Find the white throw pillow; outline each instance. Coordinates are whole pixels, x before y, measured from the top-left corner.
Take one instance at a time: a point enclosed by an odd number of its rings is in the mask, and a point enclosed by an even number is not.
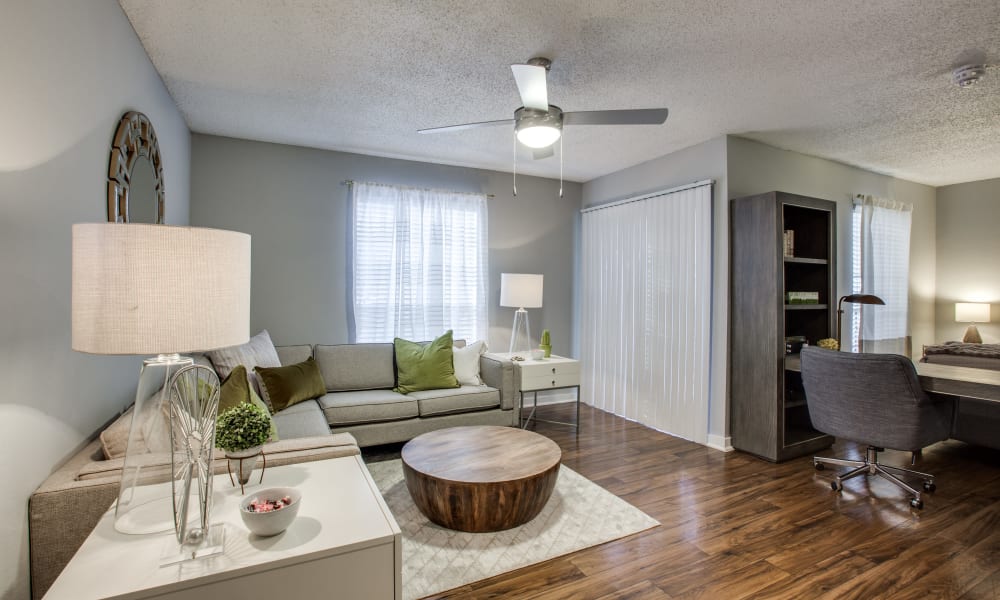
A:
[[[463,348],[453,347],[453,360],[455,375],[460,385],[468,385],[479,386],[484,384],[480,377],[480,356],[487,351],[487,346],[485,341],[480,340],[467,345]]]

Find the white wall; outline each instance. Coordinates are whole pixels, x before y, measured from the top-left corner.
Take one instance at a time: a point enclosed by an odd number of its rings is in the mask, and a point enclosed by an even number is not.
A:
[[[839,259],[837,284],[838,296],[847,293],[850,288],[851,209],[853,195],[860,193],[906,202],[913,205],[910,260],[910,325],[913,341],[913,351],[918,357],[922,345],[932,343],[935,337],[934,317],[936,262],[936,188],[875,173],[828,160],[779,149],[739,137],[728,136],[728,159],[729,197],[733,198],[775,190],[820,198],[837,202],[838,224],[837,246]]]
[[[106,185],[111,138],[123,113],[129,109],[146,113],[155,127],[163,155],[168,224],[188,223],[190,134],[122,11],[114,0],[3,1],[0,10],[0,36],[5,50],[0,53],[0,265],[0,411],[0,471],[3,475],[0,527],[0,599],[19,600],[29,598],[26,510],[28,497],[40,482],[103,424],[133,399],[140,361],[132,358],[91,356],[73,352],[70,345],[70,271],[71,223],[106,221]]]
[[[715,179],[713,194],[713,230],[712,295],[709,419],[708,444],[718,447],[728,447],[728,313],[729,253],[726,137],[719,137],[674,153],[589,181],[583,185],[582,207],[585,208],[706,179]],[[589,326],[578,322],[577,328]]]
[[[512,197],[512,174],[196,134],[192,139],[192,224],[238,230],[251,234],[253,251],[251,330],[268,329],[277,344],[324,343],[348,343],[349,292],[346,268],[349,256],[348,187],[340,183],[346,179],[495,194],[488,199],[489,243],[489,343],[492,350],[507,351],[514,310],[499,307],[499,285],[501,272],[544,273],[544,307],[528,311],[536,344],[542,328],[550,328],[555,352],[569,355],[573,336],[571,319],[573,274],[574,222],[580,202],[581,184],[566,182],[563,199],[558,197],[558,180],[518,176],[518,197]]]
[[[954,322],[954,302],[990,302],[992,323],[976,325],[985,343],[1000,343],[1000,270],[997,263],[1000,254],[1000,178],[941,187],[937,189],[937,228],[936,233],[937,255],[937,303],[935,341],[962,340],[967,325]]]

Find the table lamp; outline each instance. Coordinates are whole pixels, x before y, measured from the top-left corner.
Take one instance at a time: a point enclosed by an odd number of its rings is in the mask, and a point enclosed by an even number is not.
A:
[[[509,349],[510,354],[530,351],[531,343],[530,326],[526,308],[542,308],[543,292],[543,275],[537,274],[502,273],[500,303],[501,307],[516,307]]]
[[[877,305],[885,305],[885,302],[877,296],[869,294],[852,294],[843,296],[839,300],[837,310],[837,337],[838,347],[842,347],[841,343],[842,321],[843,310],[842,305],[844,302],[860,304]]]
[[[170,485],[158,485],[178,475],[176,467],[179,440],[170,441],[175,432],[170,390],[193,360],[177,353],[208,350],[245,343],[249,338],[250,274],[250,235],[214,229],[131,223],[73,224],[72,235],[72,348],[81,352],[110,355],[155,355],[142,363],[115,510],[115,528],[122,533],[139,534],[184,529],[174,518],[175,498]],[[186,388],[194,391],[184,398],[198,413],[209,439],[187,440],[199,453],[197,469],[186,471],[194,477],[204,518],[211,507],[211,453],[214,446],[214,411],[199,380],[189,380]],[[194,489],[189,476],[177,496],[187,503]]]
[[[986,303],[955,303],[955,321],[961,323],[970,323],[964,335],[963,342],[981,344],[982,340],[975,323],[986,323],[990,322],[990,304]]]

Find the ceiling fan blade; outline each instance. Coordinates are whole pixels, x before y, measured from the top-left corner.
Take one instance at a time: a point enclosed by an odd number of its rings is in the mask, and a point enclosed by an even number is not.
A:
[[[532,151],[532,156],[533,160],[537,160],[544,159],[550,157],[554,155],[554,149],[555,143],[549,146],[544,148],[534,149]]]
[[[548,111],[549,106],[547,96],[546,67],[524,64],[515,64],[511,67],[521,98],[524,107],[543,111]]]
[[[469,123],[449,126],[421,129],[417,131],[422,134],[431,133],[435,133],[455,131],[481,127],[487,127],[501,125],[514,125],[514,119],[503,119],[503,120]]]
[[[657,109],[640,109],[563,112],[563,125],[658,125],[664,123],[668,116],[668,109],[664,108]]]

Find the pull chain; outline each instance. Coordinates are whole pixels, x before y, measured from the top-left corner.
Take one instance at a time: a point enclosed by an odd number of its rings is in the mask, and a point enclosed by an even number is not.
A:
[[[516,197],[517,196],[516,181],[516,177],[517,173],[516,169],[517,161],[517,139],[515,134],[514,139],[513,152],[513,196]]]
[[[563,196],[563,136],[560,136],[559,140],[560,146],[559,154],[560,158],[560,180],[559,197],[562,198]]]

